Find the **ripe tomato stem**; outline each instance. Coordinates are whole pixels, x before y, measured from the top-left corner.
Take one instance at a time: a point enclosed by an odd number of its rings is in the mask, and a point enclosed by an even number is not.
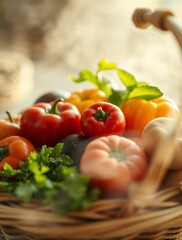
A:
[[[6,111],[6,113],[8,116],[9,122],[14,123],[14,121],[9,111]]]
[[[100,121],[104,121],[108,116],[110,114],[106,111],[103,111],[102,107],[98,107],[96,112],[95,113],[94,117],[98,120]]]
[[[8,156],[8,148],[5,146],[0,146],[0,162],[4,157]]]
[[[61,98],[57,98],[53,103],[52,107],[50,107],[52,108],[48,110],[48,113],[51,114],[55,114],[59,115],[61,113],[57,111],[57,106],[58,102],[61,102],[63,100]]]

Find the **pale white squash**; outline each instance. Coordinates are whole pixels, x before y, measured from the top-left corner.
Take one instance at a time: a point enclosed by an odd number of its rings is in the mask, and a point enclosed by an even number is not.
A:
[[[142,135],[142,142],[143,148],[146,153],[149,157],[150,160],[152,157],[158,145],[160,140],[170,129],[175,120],[170,118],[162,117],[153,120],[148,123],[144,129]],[[176,138],[175,149],[173,158],[172,163],[170,167],[170,169],[182,169],[182,124],[181,122],[178,135]],[[164,153],[164,159],[165,157],[165,151]]]

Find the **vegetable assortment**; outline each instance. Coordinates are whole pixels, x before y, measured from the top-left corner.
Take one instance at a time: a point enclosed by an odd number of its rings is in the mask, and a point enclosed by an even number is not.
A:
[[[121,108],[125,116],[126,120],[126,127],[125,131],[127,135],[140,135],[143,129],[149,121],[155,118],[160,117],[175,117],[179,113],[179,109],[176,103],[169,99],[163,96],[163,93],[157,87],[148,85],[148,83],[144,82],[138,82],[133,75],[119,68],[116,64],[112,62],[107,62],[104,58],[99,62],[96,74],[93,73],[89,70],[82,70],[79,74],[79,78],[71,77],[74,82],[79,83],[84,81],[88,81],[104,92],[109,100],[109,102]],[[117,88],[112,83],[112,81],[108,79],[106,75],[102,74],[109,70],[115,71],[118,75],[119,81]]]
[[[37,198],[50,205],[53,211],[61,216],[70,210],[84,209],[100,197],[113,197],[127,194],[131,185],[142,181],[146,175],[152,154],[157,147],[158,137],[163,135],[165,130],[161,127],[164,121],[172,121],[179,113],[179,108],[173,100],[166,98],[158,88],[145,82],[138,82],[133,75],[121,69],[114,63],[102,59],[99,63],[96,73],[86,70],[82,70],[77,78],[71,77],[74,82],[79,83],[87,80],[96,88],[82,89],[66,94],[63,98],[51,96],[51,100],[43,100],[48,95],[38,98],[35,104],[22,112],[19,122],[15,124],[9,114],[9,119],[0,119],[0,189],[11,193],[23,198],[25,202],[29,202],[33,198]],[[177,143],[177,152],[171,167],[176,170],[181,169],[181,139]],[[117,88],[106,75],[106,71],[115,71],[120,82]],[[152,133],[154,138],[150,139]]]

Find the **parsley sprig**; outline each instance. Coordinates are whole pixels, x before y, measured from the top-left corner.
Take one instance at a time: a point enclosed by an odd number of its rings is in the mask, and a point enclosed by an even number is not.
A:
[[[116,64],[112,62],[108,62],[104,59],[103,59],[99,62],[96,74],[93,73],[89,70],[83,70],[79,73],[79,77],[77,78],[71,76],[70,79],[77,83],[83,82],[84,81],[88,81],[95,85],[98,88],[104,92],[109,99],[110,102],[120,107],[123,105],[126,100],[133,98],[140,98],[149,101],[160,97],[164,94],[157,87],[153,86],[149,86],[148,83],[144,82],[138,82],[133,75],[124,70],[120,69]],[[102,74],[101,73],[106,70],[112,70],[116,71],[118,76],[121,81],[126,90],[122,90],[114,89],[112,86],[111,80],[107,78]]]
[[[0,171],[0,176],[3,178],[0,182],[0,189],[13,194],[17,196],[22,198],[25,202],[29,202],[33,198],[40,199],[43,203],[51,206],[53,212],[61,216],[63,216],[67,211],[71,210],[80,209],[84,209],[88,207],[92,202],[98,199],[99,195],[98,189],[93,189],[88,186],[90,181],[89,177],[84,176],[76,172],[75,168],[71,166],[73,162],[68,155],[62,154],[63,143],[59,143],[54,147],[49,147],[43,146],[39,152],[32,152],[27,159],[25,163],[21,162],[20,163],[21,170],[14,170],[7,162],[4,166],[4,171]],[[14,176],[16,176],[16,181],[9,180]]]

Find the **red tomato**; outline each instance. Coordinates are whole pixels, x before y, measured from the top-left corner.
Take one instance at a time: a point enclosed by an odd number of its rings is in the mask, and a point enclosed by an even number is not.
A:
[[[80,124],[82,130],[86,137],[95,137],[114,134],[122,136],[121,135],[123,134],[125,127],[125,118],[120,108],[110,103],[104,102],[100,102],[94,104],[89,107],[83,112],[81,117]]]
[[[83,174],[91,177],[91,186],[99,188],[104,195],[119,195],[123,193],[126,193],[131,183],[137,181],[141,181],[145,176],[147,169],[147,160],[145,154],[141,148],[134,142],[126,138],[113,135],[109,135],[111,136],[101,137],[94,140],[88,144],[81,158],[80,165],[80,172]]]
[[[80,114],[77,108],[73,105],[69,103],[61,102],[61,99],[57,99],[52,103],[38,103],[31,107],[26,109],[22,114],[20,124],[21,135],[26,138],[30,140],[36,147],[40,147],[44,145],[50,146],[54,146],[60,141],[67,136],[71,134],[81,134],[80,123]]]
[[[147,123],[156,118],[161,117],[170,117],[175,118],[179,113],[179,109],[174,101],[168,98],[162,97],[160,98],[155,99],[152,101],[147,101],[142,99],[136,98],[130,99],[126,101],[122,107],[122,110],[125,116],[126,120],[126,133],[130,135],[138,135],[140,136],[144,128],[147,124]]]

